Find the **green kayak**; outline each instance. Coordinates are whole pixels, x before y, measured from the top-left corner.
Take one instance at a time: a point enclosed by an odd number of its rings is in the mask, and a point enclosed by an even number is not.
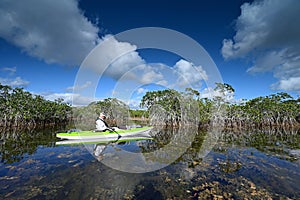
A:
[[[144,127],[140,128],[132,128],[128,130],[117,130],[114,132],[108,132],[110,131],[103,132],[85,131],[57,133],[56,137],[60,139],[62,141],[57,142],[58,144],[63,143],[61,144],[72,143],[80,143],[101,142],[107,142],[117,140],[136,140],[147,139],[151,139],[151,137],[149,134],[150,130],[151,132],[152,127]],[[119,134],[122,137],[118,137]]]

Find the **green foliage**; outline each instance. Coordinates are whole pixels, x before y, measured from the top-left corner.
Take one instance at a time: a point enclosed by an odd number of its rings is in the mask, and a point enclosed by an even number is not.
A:
[[[90,124],[85,124],[90,128],[91,128],[95,126],[95,121],[99,115],[100,113],[104,113],[107,117],[107,122],[111,125],[109,126],[126,125],[128,124],[129,116],[129,107],[123,102],[115,98],[108,98],[101,101],[93,102],[88,105],[88,106],[81,107],[77,107],[73,108],[73,118],[77,120],[77,124],[77,128],[80,128],[85,130],[87,128],[81,128],[81,126],[78,122],[82,122],[85,123],[90,122]]]
[[[197,102],[198,115],[192,115],[187,119],[195,118],[199,118],[200,124],[227,126],[228,127],[242,127],[253,126],[257,127],[268,126],[293,126],[298,125],[298,121],[300,121],[300,99],[295,100],[288,94],[283,92],[262,97],[258,97],[241,103],[233,103],[232,101],[235,89],[231,85],[224,83],[216,83],[216,87],[214,90],[217,94],[211,98],[200,98],[200,93],[192,88],[187,88],[184,93],[179,93],[178,91],[167,89],[169,90],[147,92],[143,97],[141,102],[141,106],[147,109],[150,113],[150,118],[154,118],[158,119],[158,122],[163,122],[166,124],[177,124],[184,121],[187,112],[183,112],[183,108],[189,112],[194,112],[195,106],[191,107],[194,109],[186,109],[189,105],[193,105]]]
[[[233,114],[233,116],[237,116],[236,114],[236,110],[239,109],[240,116],[249,123],[252,124],[257,125],[257,124],[265,126],[284,125],[289,125],[291,126],[296,123],[296,118],[299,113],[300,109],[300,104],[295,100],[287,93],[276,93],[278,94],[273,94],[263,97],[258,97],[248,101],[243,105],[236,107],[231,106],[231,111]]]
[[[146,110],[130,110],[128,106],[123,102],[114,98],[108,98],[101,101],[91,103],[87,106],[73,108],[73,117],[71,106],[65,103],[63,99],[57,99],[54,101],[45,100],[41,95],[34,95],[20,88],[14,88],[0,84],[0,126],[10,127],[13,126],[43,124],[69,122],[72,118],[79,121],[90,121],[92,124],[87,126],[94,126],[95,120],[102,111],[107,115],[109,124],[113,126],[118,125],[124,125],[128,124],[129,116],[139,118],[149,118],[153,124],[176,125],[182,123],[197,122],[203,125],[218,125],[230,127],[240,127],[253,126],[257,127],[268,126],[292,126],[299,125],[300,119],[300,98],[295,100],[288,94],[283,92],[262,97],[258,97],[241,103],[232,103],[231,100],[235,90],[231,85],[224,83],[216,83],[215,91],[217,95],[211,98],[200,98],[200,92],[191,88],[186,88],[185,92],[181,93],[175,90],[171,89],[147,92],[143,97],[140,104],[141,107],[146,108]]]
[[[148,118],[149,116],[149,112],[148,114],[147,110],[134,110],[130,109],[129,112],[130,110],[130,117],[135,118]]]
[[[146,93],[142,98],[140,106],[148,109],[150,116],[151,120],[155,120],[154,124],[160,123],[167,124],[165,125],[177,123],[181,120],[181,110],[180,99],[182,96],[178,91],[171,89],[166,89],[168,90],[156,91],[151,91]]]
[[[54,101],[55,102],[46,100],[41,96],[32,94],[26,91],[21,88],[11,88],[10,86],[2,85],[0,83],[0,126],[12,126],[31,125],[53,123],[59,123],[66,122],[70,119],[71,113],[71,107],[67,104],[63,102],[63,99],[58,99]]]

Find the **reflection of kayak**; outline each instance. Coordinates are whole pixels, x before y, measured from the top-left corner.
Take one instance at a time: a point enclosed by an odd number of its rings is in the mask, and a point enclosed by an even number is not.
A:
[[[118,140],[119,141],[140,140],[145,139],[151,139],[151,137],[149,134],[151,127],[145,127],[141,128],[133,128],[129,130],[119,130],[115,132],[107,132],[109,131],[104,132],[82,131],[78,132],[62,133],[57,133],[56,136],[58,138],[62,140],[55,143],[58,144],[65,144],[86,143],[97,143],[114,141]],[[118,134],[121,135],[121,138],[118,138]]]

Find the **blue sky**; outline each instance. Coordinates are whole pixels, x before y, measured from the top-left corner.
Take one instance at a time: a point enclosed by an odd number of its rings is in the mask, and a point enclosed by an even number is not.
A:
[[[173,30],[183,34],[194,40],[202,46],[213,60],[224,82],[232,85],[235,90],[235,99],[248,99],[280,92],[287,92],[295,98],[300,96],[300,1],[294,0],[263,0],[255,1],[234,0],[220,1],[216,0],[186,1],[139,1],[135,0],[125,1],[96,1],[88,0],[78,1],[74,0],[60,1],[45,0],[41,1],[28,0],[20,2],[15,0],[2,0],[0,4],[0,82],[15,87],[23,87],[32,93],[42,95],[49,100],[61,97],[70,102],[75,99],[78,104],[85,104],[93,100],[115,96],[131,87],[130,100],[131,105],[137,105],[141,96],[147,91],[160,88],[168,88],[175,84],[184,86],[184,79],[188,79],[190,85],[195,86],[204,96],[207,91],[205,87],[205,81],[210,78],[206,71],[207,67],[183,58],[179,55],[157,49],[139,49],[139,45],[120,40],[114,36],[125,31],[143,27],[158,27]],[[112,63],[110,67],[104,70],[93,69],[94,77],[100,77],[100,82],[86,78],[85,82],[75,84],[79,70],[84,60],[96,46],[108,40],[110,45],[104,53],[97,59],[97,64],[107,57],[113,57],[123,52],[132,51]],[[96,89],[92,95],[85,96],[77,91],[88,87]],[[165,77],[174,71],[179,76]],[[129,82],[135,80],[136,84]]]

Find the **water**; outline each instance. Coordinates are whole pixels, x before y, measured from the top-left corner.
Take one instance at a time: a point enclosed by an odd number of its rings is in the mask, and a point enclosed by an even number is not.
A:
[[[199,131],[188,148],[171,164],[159,170],[145,173],[128,173],[112,169],[95,159],[88,149],[88,145],[59,146],[55,144],[55,130],[49,129],[31,132],[8,132],[2,133],[0,148],[1,152],[0,175],[0,199],[215,199],[287,199],[300,199],[300,132],[283,130],[249,131],[223,132],[217,143],[207,155],[203,157],[201,145],[202,146],[207,135],[206,131]],[[171,130],[162,130],[156,135],[154,140],[134,141],[108,144],[103,154],[109,158],[114,159],[114,153],[126,151],[136,153],[144,153],[161,149],[175,138],[184,138],[185,134],[189,135],[188,128],[183,131]]]

